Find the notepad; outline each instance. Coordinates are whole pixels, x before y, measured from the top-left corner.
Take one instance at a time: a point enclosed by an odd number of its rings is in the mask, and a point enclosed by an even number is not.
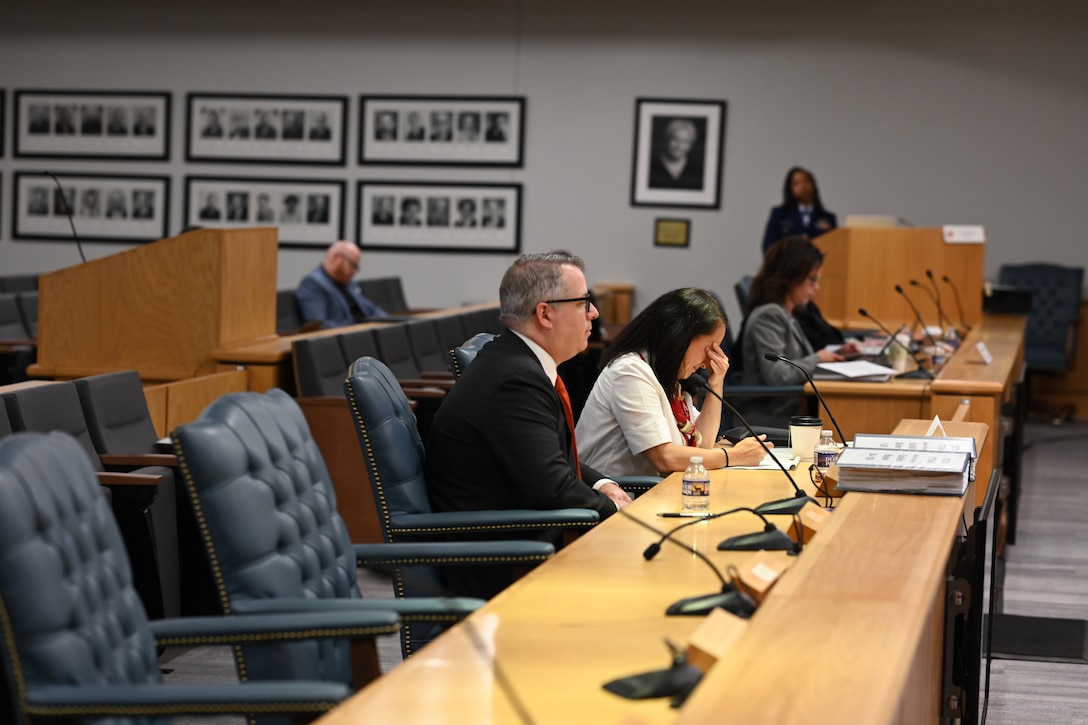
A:
[[[840,362],[820,362],[813,376],[814,379],[849,380],[863,382],[884,382],[889,380],[896,372],[893,368],[863,360]]]

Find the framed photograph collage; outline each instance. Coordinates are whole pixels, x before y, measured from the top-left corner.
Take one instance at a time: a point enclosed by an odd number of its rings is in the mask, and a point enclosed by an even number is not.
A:
[[[365,249],[389,251],[517,253],[520,249],[521,184],[446,183],[389,181],[359,181],[357,201],[359,244]]]
[[[14,240],[69,240],[74,231],[86,241],[144,242],[159,239],[191,227],[277,226],[281,246],[318,247],[346,237],[347,209],[355,203],[355,242],[374,250],[515,253],[520,252],[522,185],[503,183],[368,180],[372,167],[419,166],[511,169],[523,167],[526,99],[522,96],[358,95],[358,167],[368,170],[353,178],[313,177],[308,173],[212,173],[208,164],[347,167],[351,112],[348,95],[187,92],[182,110],[185,166],[180,212],[171,220],[171,151],[172,93],[166,91],[17,89],[11,93],[11,152],[16,164],[10,186],[0,177],[0,192],[12,196],[10,229]],[[89,171],[37,163],[19,168],[18,159],[120,162]],[[7,92],[0,89],[0,158],[6,151]],[[150,162],[157,174],[136,173],[129,162]],[[358,184],[355,199],[346,194],[351,182]]]

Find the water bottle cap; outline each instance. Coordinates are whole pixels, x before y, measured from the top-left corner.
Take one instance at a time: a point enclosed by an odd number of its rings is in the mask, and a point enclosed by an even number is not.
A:
[[[695,464],[702,464],[704,459],[700,456],[691,456],[690,459],[690,463]]]
[[[832,431],[830,430],[824,429],[826,430],[822,430],[821,435],[823,437],[831,437],[832,435]]]

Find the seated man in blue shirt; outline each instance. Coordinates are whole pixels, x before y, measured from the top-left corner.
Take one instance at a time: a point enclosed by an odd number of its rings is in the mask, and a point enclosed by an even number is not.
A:
[[[339,241],[330,246],[321,265],[310,272],[299,284],[295,296],[303,323],[308,324],[319,322],[322,328],[340,327],[387,316],[386,311],[362,294],[352,279],[358,271],[361,254],[360,248],[350,241]]]

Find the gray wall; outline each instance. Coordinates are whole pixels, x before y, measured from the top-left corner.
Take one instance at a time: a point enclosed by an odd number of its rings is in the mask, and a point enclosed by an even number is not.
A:
[[[733,311],[731,284],[758,266],[761,231],[790,164],[814,169],[827,207],[841,214],[894,214],[921,226],[975,222],[988,228],[987,275],[1004,263],[1040,260],[1081,265],[1088,92],[1088,10],[1075,3],[891,2],[716,2],[696,0],[680,12],[655,3],[599,0],[412,2],[413,12],[375,10],[386,4],[325,0],[304,3],[196,0],[174,9],[122,0],[94,3],[46,0],[33,4],[6,3],[0,11],[0,88],[9,89],[0,224],[0,272],[47,272],[79,261],[70,244],[11,241],[12,171],[43,168],[40,161],[11,159],[11,90],[18,88],[163,89],[175,91],[171,163],[54,162],[47,165],[64,170],[172,175],[171,234],[179,230],[185,174],[343,177],[348,181],[347,234],[355,235],[354,182],[360,178],[523,182],[523,251],[569,248],[586,258],[590,280],[634,283],[637,307],[676,286],[697,285],[719,290]],[[356,165],[357,96],[361,93],[523,94],[528,102],[526,165],[520,170],[365,167]],[[347,166],[342,169],[184,163],[184,94],[189,91],[347,94],[351,99]],[[721,210],[638,209],[629,205],[634,99],[639,96],[726,100],[728,104]],[[509,255],[435,255],[368,252],[362,275],[400,274],[414,306],[433,306],[494,298]],[[693,238],[689,249],[652,247],[653,220],[660,215],[690,218]],[[320,251],[282,250],[278,286],[290,287],[319,260]],[[109,254],[123,246],[87,244],[89,256]]]

